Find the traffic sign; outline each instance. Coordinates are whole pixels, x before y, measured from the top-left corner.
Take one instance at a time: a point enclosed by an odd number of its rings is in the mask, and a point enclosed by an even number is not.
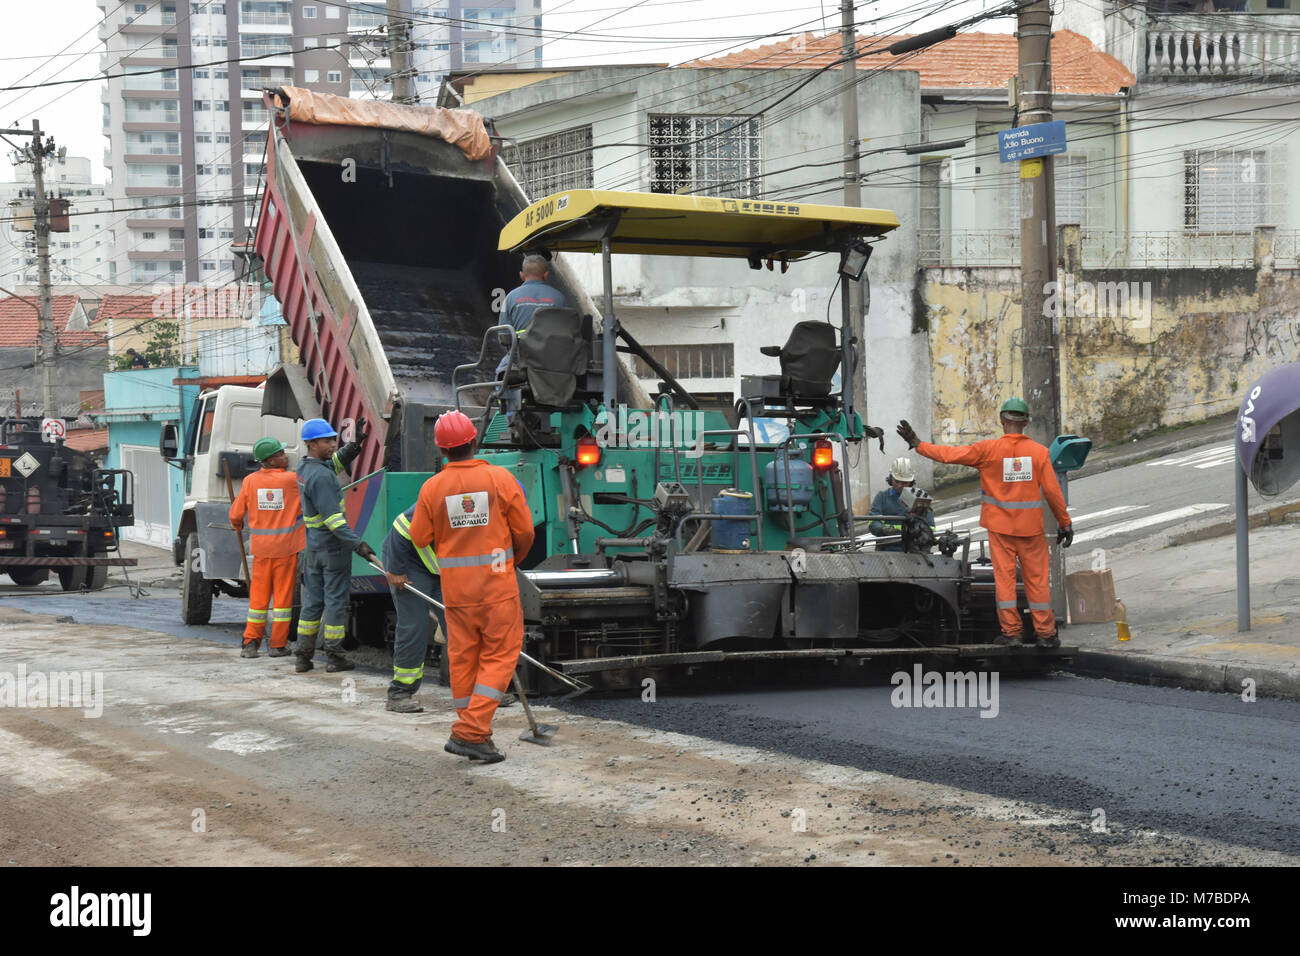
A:
[[[43,441],[50,442],[66,438],[66,424],[62,419],[56,418],[46,418],[42,420],[41,428]]]
[[[999,156],[1001,162],[1011,162],[1032,158],[1062,153],[1066,151],[1065,121],[1052,121],[1054,122],[1032,124],[998,132]]]
[[[28,478],[39,468],[40,464],[38,460],[29,453],[25,452],[21,456],[13,461],[13,468],[19,472],[24,478]]]

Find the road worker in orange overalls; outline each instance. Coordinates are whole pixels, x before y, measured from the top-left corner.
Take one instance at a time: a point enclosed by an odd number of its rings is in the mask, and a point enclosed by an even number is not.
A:
[[[1051,600],[1049,578],[1049,549],[1044,533],[1042,503],[1045,498],[1058,524],[1057,544],[1069,548],[1073,540],[1072,523],[1046,447],[1023,434],[1029,419],[1027,404],[1020,398],[1010,398],[1001,406],[1000,415],[1003,437],[958,447],[936,445],[921,441],[906,419],[900,422],[897,432],[914,450],[935,461],[972,466],[979,470],[982,494],[980,525],[987,529],[995,580],[997,613],[1002,633],[995,643],[1002,645],[1021,644],[1023,626],[1016,599],[1016,563],[1018,559],[1039,648],[1060,647]]]
[[[247,516],[253,559],[249,591],[250,598],[241,657],[255,658],[266,626],[269,604],[271,617],[270,657],[289,656],[288,644],[299,554],[306,543],[296,473],[287,470],[288,460],[283,443],[265,436],[254,445],[253,453],[262,465],[261,469],[243,480],[239,494],[231,505],[229,516],[232,527],[240,531]]]
[[[410,541],[415,548],[433,547],[437,555],[446,617],[448,665],[453,702],[457,715],[445,751],[492,764],[506,758],[491,741],[491,720],[510,683],[522,646],[524,622],[514,567],[525,559],[535,537],[531,514],[519,481],[508,470],[472,457],[477,445],[476,427],[462,412],[445,412],[435,424],[435,442],[448,458],[445,468],[422,485],[410,523]]]

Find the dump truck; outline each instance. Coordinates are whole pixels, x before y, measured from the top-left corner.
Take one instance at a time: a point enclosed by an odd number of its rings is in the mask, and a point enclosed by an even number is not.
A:
[[[173,542],[173,558],[184,573],[180,615],[190,625],[209,622],[213,596],[247,597],[237,536],[228,524],[229,497],[258,466],[251,445],[264,433],[286,442],[292,468],[299,457],[298,426],[306,418],[325,417],[349,440],[358,419],[366,417],[370,433],[351,471],[344,503],[348,520],[377,551],[394,519],[441,463],[431,435],[436,417],[457,404],[451,380],[455,368],[480,351],[486,330],[495,325],[503,293],[518,284],[519,257],[497,249],[500,231],[529,201],[498,154],[499,143],[478,113],[360,101],[289,87],[266,91],[271,143],[254,247],[300,354],[300,364],[277,369],[260,388],[226,385],[200,394],[184,431],[165,427],[159,452],[187,468],[187,497]],[[355,558],[348,635],[377,645],[392,637],[393,613],[385,579]],[[595,306],[564,264],[556,262],[549,280],[589,315]],[[634,404],[649,402],[634,376],[622,368],[617,394]],[[492,366],[505,349],[493,339],[483,361]]]
[[[575,189],[529,202],[496,152],[490,128],[474,113],[351,101],[295,89],[267,92],[273,145],[255,245],[301,354],[301,365],[278,369],[261,389],[263,422],[325,416],[345,434],[364,416],[372,425],[345,497],[348,520],[374,548],[442,461],[432,437],[433,422],[446,408],[462,408],[477,421],[482,457],[511,471],[525,489],[537,535],[518,572],[530,656],[611,689],[686,670],[763,666],[855,670],[917,657],[1036,666],[1069,652],[997,647],[992,569],[965,533],[935,533],[918,510],[892,523],[897,533],[877,540],[865,528],[883,516],[854,514],[851,469],[862,454],[884,452],[884,431],[860,420],[854,390],[862,349],[848,321],[805,321],[762,351],[773,359],[771,373],[745,376],[738,401],[712,404],[684,388],[617,320],[611,270],[616,255],[714,257],[796,272],[833,262],[842,283],[861,281],[875,245],[899,225],[893,212],[806,204]],[[570,308],[539,309],[522,335],[501,322],[496,307],[528,251],[546,255]],[[356,557],[350,634],[379,644],[392,617],[384,579]],[[604,281],[598,303],[573,279],[566,256],[601,255]],[[628,356],[639,358],[660,380],[653,402],[628,370]],[[525,684],[548,690],[543,673],[524,667]]]
[[[128,470],[99,468],[93,456],[67,447],[61,437],[63,420],[13,417],[0,420],[0,569],[21,587],[43,584],[54,571],[64,591],[104,588],[110,566],[135,566],[137,560],[120,556],[117,529],[134,524],[134,475]]]

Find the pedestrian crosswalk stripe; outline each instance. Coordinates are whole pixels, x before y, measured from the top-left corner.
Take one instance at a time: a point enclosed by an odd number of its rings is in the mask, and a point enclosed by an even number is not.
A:
[[[1147,467],[1174,466],[1182,467],[1191,464],[1199,463],[1211,459],[1217,459],[1227,455],[1231,456],[1234,452],[1234,446],[1230,444],[1209,448],[1203,448],[1189,454],[1163,458],[1145,463]]]
[[[1077,544],[1139,530],[1157,525],[1181,520],[1202,514],[1227,508],[1228,504],[1218,503],[1200,503],[1131,520],[1108,525],[1076,535],[1073,543]]]
[[[1204,469],[1229,463],[1235,460],[1235,451],[1224,457],[1217,458],[1200,464],[1193,464],[1198,469]]]

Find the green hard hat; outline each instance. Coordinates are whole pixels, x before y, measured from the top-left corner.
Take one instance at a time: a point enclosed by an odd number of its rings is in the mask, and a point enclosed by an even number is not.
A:
[[[270,457],[283,450],[285,447],[281,441],[271,437],[263,437],[256,442],[253,448],[253,455],[259,461],[264,461]]]
[[[1006,400],[1001,406],[1000,413],[1004,413],[1028,415],[1029,411],[1027,404],[1022,398],[1014,397]]]

